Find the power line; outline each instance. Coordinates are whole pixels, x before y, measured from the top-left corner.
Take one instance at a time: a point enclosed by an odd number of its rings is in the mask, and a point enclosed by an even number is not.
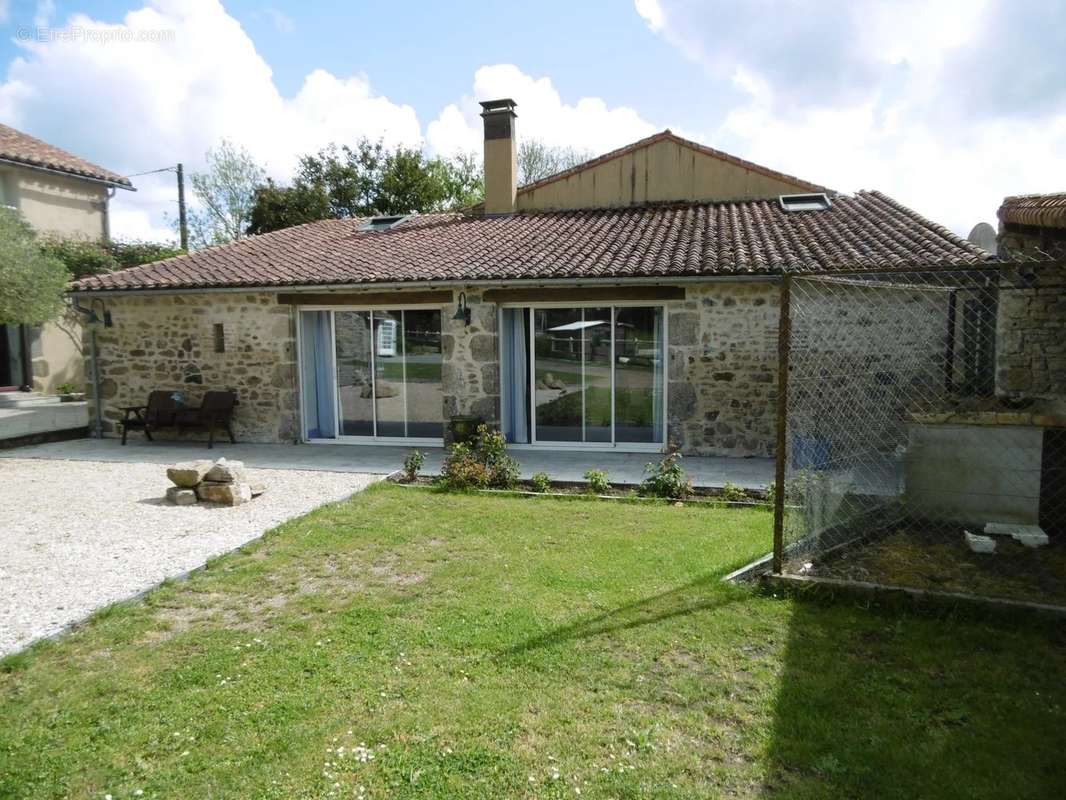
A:
[[[188,251],[187,209],[186,211],[183,164],[179,163],[174,165],[124,176],[126,179],[130,178],[167,172],[176,172],[177,183],[179,214],[179,227],[180,245],[183,250]]]

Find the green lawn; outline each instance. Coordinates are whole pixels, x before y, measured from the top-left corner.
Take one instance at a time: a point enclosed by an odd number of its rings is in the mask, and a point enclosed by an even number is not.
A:
[[[242,553],[221,558],[193,578],[102,614],[73,634],[0,663],[0,797],[227,798],[693,798],[697,797],[1044,798],[1059,796],[1066,779],[1061,752],[1066,720],[1066,638],[1061,623],[908,614],[778,599],[719,582],[720,575],[765,549],[770,521],[767,512],[590,501],[460,496],[380,485],[351,500],[288,523]]]

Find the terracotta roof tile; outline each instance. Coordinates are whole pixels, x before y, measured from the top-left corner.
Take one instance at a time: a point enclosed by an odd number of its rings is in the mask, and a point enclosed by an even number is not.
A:
[[[306,224],[114,273],[86,277],[74,286],[79,291],[233,287],[316,286],[435,281],[455,282],[495,280],[707,276],[829,271],[833,269],[940,264],[969,265],[993,259],[989,254],[878,192],[861,192],[853,196],[836,196],[830,210],[788,213],[774,200],[550,212],[524,212],[506,217],[470,217],[457,214],[432,214],[413,217],[392,229],[378,232],[359,231],[357,220],[328,220]]]
[[[133,188],[129,179],[91,163],[68,152],[6,125],[0,124],[0,158],[35,167],[41,167],[67,173],[76,176],[89,178],[127,188]]]
[[[998,216],[1001,222],[1042,227],[1066,228],[1066,192],[1059,193],[1021,195],[1005,197],[998,211]]]

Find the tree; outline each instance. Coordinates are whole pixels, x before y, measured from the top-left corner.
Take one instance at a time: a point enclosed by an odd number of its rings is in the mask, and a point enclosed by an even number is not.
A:
[[[32,229],[17,212],[6,208],[0,208],[0,324],[39,324],[57,317],[63,306],[63,296],[71,276],[60,260],[45,252],[39,245]]]
[[[190,239],[194,248],[238,240],[245,235],[255,202],[256,190],[265,181],[265,172],[245,149],[223,139],[218,147],[210,150],[206,153],[207,172],[193,174],[191,178],[192,192],[202,207],[190,209],[188,214]]]
[[[480,159],[474,154],[467,153],[458,155],[446,160],[435,160],[441,171],[438,179],[444,184],[444,195],[448,200],[448,207],[444,210],[453,210],[473,205],[484,200],[484,171]]]
[[[75,280],[88,275],[110,272],[179,255],[184,252],[172,242],[164,243],[135,240],[116,240],[102,242],[81,238],[66,238],[55,236],[49,236],[39,240],[40,247],[47,254],[60,260]]]
[[[523,140],[519,145],[517,153],[518,175],[518,184],[522,186],[533,183],[582,163],[592,158],[593,154],[586,150],[579,150],[569,147],[550,146],[539,140]]]
[[[328,218],[332,216],[329,196],[321,185],[299,183],[289,187],[278,186],[269,178],[267,183],[257,188],[247,233],[252,235]]]
[[[330,146],[302,158],[291,187],[279,187],[269,181],[258,188],[248,233],[262,233],[317,219],[361,217],[454,210],[480,201],[484,191],[481,165],[473,155],[462,155],[451,158],[427,158],[421,150],[401,147],[386,149],[383,143],[362,139],[353,146]]]

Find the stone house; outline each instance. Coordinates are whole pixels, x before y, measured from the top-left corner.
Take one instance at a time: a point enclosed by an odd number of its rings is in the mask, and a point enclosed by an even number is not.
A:
[[[847,195],[663,132],[527,186],[516,187],[515,104],[511,101],[484,102],[486,198],[482,206],[459,213],[315,222],[107,275],[87,277],[74,287],[75,295],[104,303],[114,324],[98,331],[101,412],[106,430],[113,433],[124,406],[142,403],[150,389],[179,389],[193,401],[206,389],[235,388],[240,402],[235,420],[238,439],[263,442],[439,444],[451,416],[469,413],[501,427],[514,447],[661,452],[669,443],[699,455],[768,456],[774,450],[780,279],[783,272],[824,273],[849,268],[937,264],[974,265],[992,256],[877,191]]]
[[[0,123],[0,204],[15,209],[40,234],[105,241],[109,235],[108,201],[117,188],[133,190],[129,180],[48,143]],[[84,384],[85,376],[81,343],[82,333],[79,318],[73,312],[41,326],[0,325],[0,391],[23,389],[52,394],[63,383]]]

